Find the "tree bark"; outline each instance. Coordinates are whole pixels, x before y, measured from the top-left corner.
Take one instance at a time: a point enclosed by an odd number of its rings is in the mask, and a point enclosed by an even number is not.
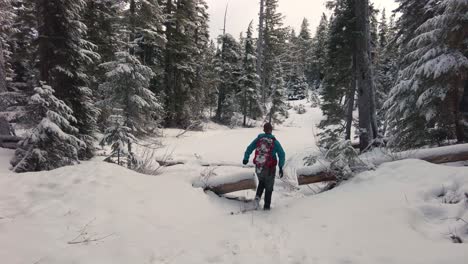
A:
[[[263,104],[267,103],[266,102],[266,95],[264,86],[265,82],[265,81],[262,69],[263,64],[263,60],[264,38],[264,19],[265,11],[264,13],[265,4],[265,0],[260,0],[259,24],[258,32],[257,49],[257,74],[258,74],[261,81],[261,83],[262,99]]]
[[[460,143],[465,142],[465,135],[466,125],[464,124],[465,120],[463,110],[464,104],[468,103],[463,101],[465,101],[465,94],[467,89],[467,81],[461,79],[455,83],[455,89],[453,89],[452,99],[453,105],[453,115],[455,127],[455,133],[457,138],[457,142]]]
[[[354,10],[356,21],[356,32],[355,43],[356,67],[357,87],[358,93],[360,140],[360,147],[361,151],[365,151],[371,145],[372,141],[376,136],[373,132],[376,130],[375,113],[375,105],[372,70],[370,54],[369,4],[367,0],[355,0],[354,5]]]
[[[356,88],[356,78],[357,80],[356,71],[356,57],[357,56],[353,55],[353,78],[352,83],[347,95],[347,101],[346,124],[345,136],[345,140],[351,140],[351,134],[353,119],[353,113],[355,100]]]
[[[6,72],[5,60],[3,47],[3,43],[0,42],[0,93],[6,92],[7,91]]]

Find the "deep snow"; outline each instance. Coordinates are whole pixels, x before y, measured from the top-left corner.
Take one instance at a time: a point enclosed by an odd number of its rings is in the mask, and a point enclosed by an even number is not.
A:
[[[231,216],[230,212],[237,211],[244,205],[240,202],[227,200],[193,187],[192,182],[213,169],[200,166],[201,163],[229,163],[237,166],[215,168],[214,172],[220,175],[239,172],[246,173],[254,169],[239,166],[245,148],[255,137],[259,129],[228,129],[212,125],[206,132],[190,132],[178,139],[174,137],[179,131],[167,130],[163,142],[172,155],[175,160],[185,160],[188,164],[166,168],[160,176],[141,175],[97,159],[75,166],[62,168],[49,172],[14,174],[8,170],[8,161],[13,151],[0,149],[0,262],[9,264],[38,263],[56,264],[71,263],[243,263],[363,263],[427,264],[440,263],[466,264],[468,260],[468,244],[453,244],[450,239],[450,232],[468,240],[468,197],[468,168],[435,165],[413,159],[384,164],[375,171],[360,174],[352,180],[331,191],[315,195],[307,186],[295,192],[278,180],[273,199],[273,210],[269,212],[258,211]],[[291,114],[291,118],[274,132],[286,150],[290,177],[296,167],[301,166],[303,157],[316,149],[313,128],[320,118],[319,109],[308,109],[308,113],[301,115]],[[243,191],[239,195],[251,197],[252,191]],[[74,244],[88,239],[97,241]]]

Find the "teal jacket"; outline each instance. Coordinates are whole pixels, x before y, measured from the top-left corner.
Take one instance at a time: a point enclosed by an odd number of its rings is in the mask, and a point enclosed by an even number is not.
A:
[[[278,162],[280,168],[283,168],[285,161],[285,153],[279,141],[275,139],[275,145],[272,152],[272,156],[276,161],[276,156],[278,156],[279,162],[279,164]],[[244,155],[244,160],[249,160],[249,158],[252,152],[256,149],[258,140],[265,137],[272,138],[276,138],[271,134],[260,134],[247,148]]]

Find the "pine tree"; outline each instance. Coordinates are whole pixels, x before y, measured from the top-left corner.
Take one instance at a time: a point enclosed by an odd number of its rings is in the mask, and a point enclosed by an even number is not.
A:
[[[134,52],[139,58],[142,63],[153,68],[158,64],[158,59],[160,59],[162,54],[162,49],[165,43],[165,38],[163,34],[163,25],[165,18],[157,0],[130,0],[130,7],[128,11],[128,29],[129,27],[131,41],[136,45]]]
[[[403,62],[404,66],[400,72],[397,85],[391,91],[390,98],[387,102],[388,112],[388,117],[390,121],[392,145],[401,148],[408,148],[435,143],[440,143],[447,139],[456,139],[462,143],[465,138],[465,129],[462,115],[460,111],[460,104],[463,94],[468,66],[467,50],[466,46],[467,38],[462,32],[466,23],[464,19],[468,5],[465,1],[446,0],[439,2],[428,2],[421,11],[424,21],[414,17],[402,17],[399,22],[400,25],[405,25],[416,18],[420,22],[419,27],[413,32],[404,31],[401,37],[402,41],[407,41],[405,48],[408,52],[405,56]],[[409,14],[413,15],[413,10],[407,9],[421,3],[416,3],[412,1],[403,1],[400,6],[400,10],[405,10],[405,15]]]
[[[92,91],[87,87],[88,83],[88,77],[84,72],[84,65],[90,63],[99,58],[98,54],[92,51],[94,45],[83,38],[86,32],[86,26],[81,22],[82,18],[82,13],[86,4],[85,0],[41,0],[36,3],[39,24],[38,32],[39,34],[39,46],[38,50],[39,56],[40,80],[50,84],[55,90],[57,97],[65,102],[72,108],[77,121],[76,126],[79,130],[78,135],[87,145],[79,154],[81,159],[88,159],[92,157],[94,153],[94,133],[96,129],[96,117],[99,111],[94,107],[92,99]]]
[[[146,135],[159,125],[157,122],[160,118],[161,114],[161,106],[156,96],[149,89],[151,79],[154,74],[150,68],[142,64],[137,57],[125,51],[115,53],[115,60],[101,64],[106,71],[106,81],[99,86],[107,96],[104,102],[112,106],[114,109],[122,112],[123,125],[129,128],[132,133],[137,136]]]
[[[216,45],[212,39],[210,43],[204,53],[203,52],[204,56],[202,62],[202,67],[201,72],[203,77],[202,82],[203,84],[199,86],[203,89],[203,102],[198,106],[201,111],[208,110],[210,119],[214,117],[214,113],[217,107],[217,88],[220,82],[218,73],[217,68],[217,52]]]
[[[276,77],[274,76],[276,64],[278,62],[278,58],[281,58],[285,52],[286,44],[285,46],[287,35],[287,29],[283,28],[283,15],[277,11],[278,5],[278,0],[265,0],[264,28],[263,33],[264,41],[261,76],[262,96],[264,103],[273,91],[273,83]],[[281,60],[280,63],[284,63]]]
[[[353,54],[354,46],[355,16],[353,10],[353,2],[348,0],[338,0],[328,3],[328,7],[333,11],[333,15],[330,21],[325,45],[326,55],[323,62],[323,79],[320,92],[323,101],[321,107],[325,117],[318,126],[322,131],[319,135],[320,139],[319,144],[324,147],[329,147],[339,140],[343,139],[351,139],[351,130],[353,121],[352,117],[352,113],[354,109],[355,95],[354,55]],[[322,64],[320,58],[315,60]]]
[[[12,51],[13,54],[11,62],[14,73],[12,84],[15,90],[31,95],[38,82],[38,72],[36,68],[35,54],[37,54],[37,31],[38,27],[37,22],[37,18],[35,12],[35,3],[28,0],[15,0],[13,3],[16,15],[14,21],[13,27],[16,31],[11,35]]]
[[[196,11],[196,26],[194,34],[194,42],[196,50],[194,55],[196,63],[195,64],[195,75],[192,83],[190,87],[189,98],[185,106],[184,112],[189,114],[189,123],[192,128],[197,128],[201,122],[205,117],[205,111],[207,107],[206,102],[208,98],[215,88],[213,81],[209,78],[213,78],[214,69],[212,63],[214,58],[215,52],[210,46],[211,45],[209,33],[208,20],[209,20],[208,7],[207,3],[203,0],[198,0],[195,7]]]
[[[243,126],[245,127],[247,124],[247,117],[256,118],[261,116],[262,112],[260,90],[260,79],[256,71],[256,55],[252,33],[252,21],[249,25],[244,43],[244,55],[242,73],[240,80],[241,90],[238,96],[241,98],[240,102],[241,102],[240,106],[242,110],[243,116]]]
[[[73,111],[64,102],[53,95],[54,91],[50,86],[44,84],[40,87],[35,88],[35,93],[30,99],[30,103],[31,115],[42,119],[39,123],[25,139],[20,142],[11,163],[14,172],[21,172],[51,170],[64,166],[71,165],[79,163],[78,158],[79,150],[85,147],[85,143],[74,136],[79,130],[72,125],[77,122],[73,115]]]
[[[188,106],[191,99],[191,92],[197,76],[197,55],[200,51],[196,43],[198,30],[200,29],[199,0],[181,0],[177,1],[171,0],[166,0],[164,4],[164,14],[166,15],[165,32],[167,43],[164,52],[164,88],[166,116],[165,121],[166,126],[175,127],[187,127],[191,124],[192,114]]]
[[[13,72],[11,64],[11,47],[9,41],[10,37],[12,33],[12,23],[15,16],[11,2],[11,0],[0,0],[0,92],[7,92],[7,81],[11,81]]]
[[[115,53],[116,61],[106,62],[101,65],[106,71],[106,81],[99,87],[107,96],[104,103],[112,107],[113,111],[109,121],[113,125],[106,130],[106,134],[101,143],[112,145],[113,155],[117,156],[124,155],[128,156],[128,167],[134,166],[135,157],[132,149],[132,145],[136,136],[146,135],[158,127],[158,121],[161,116],[161,112],[162,108],[156,96],[149,89],[151,79],[154,74],[148,66],[142,65],[138,58],[125,51]],[[126,146],[127,150],[123,151]]]
[[[283,78],[283,74],[281,65],[278,60],[274,69],[274,78],[272,84],[272,92],[269,101],[268,117],[271,124],[281,124],[288,116],[288,108],[286,102],[286,97],[285,84]]]
[[[222,46],[217,56],[218,58],[218,65],[217,69],[220,77],[220,81],[218,91],[218,105],[215,119],[219,122],[225,124],[230,124],[232,116],[237,109],[235,102],[236,94],[240,91],[239,82],[239,78],[241,73],[240,64],[241,60],[240,53],[241,48],[235,39],[229,34],[219,36],[219,42]]]
[[[375,72],[376,80],[375,78],[376,92],[376,104],[380,133],[385,136],[387,130],[386,109],[383,107],[384,103],[388,98],[389,93],[392,87],[393,87],[398,76],[399,63],[399,53],[397,44],[394,38],[395,34],[392,28],[393,26],[388,24],[386,17],[385,8],[382,13],[381,21],[379,23],[379,43],[377,53],[377,62],[375,66]]]
[[[326,62],[327,56],[327,44],[329,36],[328,37],[329,26],[329,22],[325,14],[322,14],[322,19],[321,17],[320,23],[317,29],[314,37],[312,40],[312,45],[311,49],[312,55],[312,59],[313,61],[311,67],[312,75],[317,87],[319,86],[323,79],[325,75],[325,71],[327,66]]]
[[[83,20],[87,29],[86,35],[88,40],[95,45],[95,52],[100,55],[100,60],[95,60],[87,66],[86,72],[90,77],[90,86],[94,91],[97,90],[97,86],[104,81],[105,77],[99,65],[103,62],[112,60],[115,53],[119,48],[120,39],[119,32],[121,27],[119,19],[120,11],[120,6],[119,1],[107,0],[87,0],[86,6],[84,11]]]
[[[301,27],[297,40],[297,44],[299,53],[297,54],[298,58],[298,63],[297,67],[298,75],[306,77],[307,83],[312,85],[314,80],[313,63],[313,57],[312,40],[310,32],[308,19],[304,18]]]
[[[388,43],[389,31],[388,24],[386,16],[386,11],[384,8],[382,11],[381,19],[378,25],[378,44],[379,50],[383,50],[387,47]]]

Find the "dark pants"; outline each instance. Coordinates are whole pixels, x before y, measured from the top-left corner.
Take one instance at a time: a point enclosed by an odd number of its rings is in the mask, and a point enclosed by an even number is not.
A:
[[[257,188],[256,197],[257,199],[261,199],[263,193],[265,190],[264,209],[270,209],[271,201],[271,199],[273,191],[275,179],[276,167],[271,168],[265,167],[261,170],[257,169],[257,175],[259,182],[259,184]]]

